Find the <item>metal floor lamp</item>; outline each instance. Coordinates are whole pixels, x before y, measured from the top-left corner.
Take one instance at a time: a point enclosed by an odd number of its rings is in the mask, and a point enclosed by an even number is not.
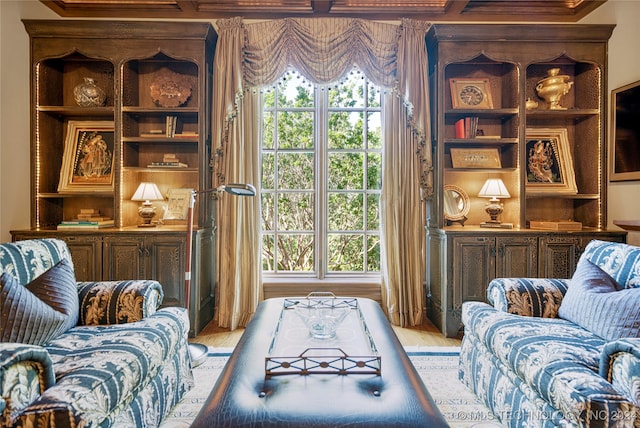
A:
[[[255,196],[256,190],[254,186],[250,184],[226,184],[215,188],[203,190],[192,190],[187,215],[187,231],[186,252],[185,275],[185,306],[189,314],[190,311],[191,276],[193,229],[193,223],[195,199],[197,195],[207,193],[212,193],[215,197],[223,191],[238,196]],[[189,351],[193,367],[197,367],[205,360],[208,350],[207,345],[191,342],[189,344]]]

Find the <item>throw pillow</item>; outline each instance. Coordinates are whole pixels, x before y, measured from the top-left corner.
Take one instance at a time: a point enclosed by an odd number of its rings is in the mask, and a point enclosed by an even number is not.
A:
[[[624,289],[609,275],[596,265],[586,259],[581,259],[572,278],[566,294],[561,303],[558,313],[559,317],[570,321],[582,327],[607,340],[613,340],[625,337],[640,337],[640,288]]]
[[[25,287],[41,300],[57,311],[63,313],[66,317],[65,327],[64,331],[77,325],[79,317],[79,299],[74,270],[72,265],[67,259],[63,259],[36,278]]]
[[[15,342],[36,345],[43,345],[63,332],[65,327],[66,316],[52,308],[42,301],[8,273],[3,273],[0,277],[0,338],[2,342]]]

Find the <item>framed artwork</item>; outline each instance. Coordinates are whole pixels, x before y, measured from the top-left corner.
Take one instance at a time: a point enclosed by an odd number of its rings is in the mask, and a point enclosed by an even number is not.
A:
[[[610,161],[609,180],[614,181],[621,181],[640,180],[640,120],[640,80],[616,89],[611,92],[611,138],[609,155]]]
[[[492,109],[493,105],[490,86],[490,82],[488,78],[477,79],[465,78],[451,78],[449,81],[452,100],[452,108],[457,109]]]
[[[501,168],[501,163],[499,148],[482,148],[474,149],[452,148],[450,149],[452,164],[452,168]]]
[[[572,158],[568,138],[568,134],[566,128],[533,128],[526,130],[526,170],[527,178],[526,187],[529,194],[541,194],[554,193],[577,194],[577,189]]]
[[[164,213],[163,220],[187,220],[188,210],[192,197],[193,189],[187,188],[172,188],[168,190],[167,196],[168,202]]]
[[[73,121],[69,120],[67,126],[64,152],[62,162],[58,192],[62,193],[77,192],[81,193],[92,192],[114,192],[114,172],[113,168],[114,156],[114,121]]]

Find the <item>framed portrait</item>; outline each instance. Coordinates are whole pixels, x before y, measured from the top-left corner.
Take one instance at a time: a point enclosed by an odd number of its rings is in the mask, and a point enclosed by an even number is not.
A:
[[[623,181],[640,180],[640,120],[640,80],[616,89],[611,92],[611,138],[609,155],[610,161],[609,180],[614,181]]]
[[[569,194],[576,194],[578,190],[576,184],[572,158],[568,138],[568,134],[566,128],[533,128],[526,130],[526,170],[527,180],[526,185],[527,193],[532,194],[562,193]]]
[[[452,163],[452,168],[501,168],[501,163],[499,148],[479,148],[475,149],[457,148],[451,148],[450,150]]]
[[[193,189],[187,188],[172,188],[168,190],[167,197],[167,205],[164,213],[163,220],[187,220],[188,210],[192,197]]]
[[[58,189],[59,193],[80,193],[113,192],[114,188],[114,121],[68,121]]]
[[[452,109],[493,109],[493,103],[491,93],[490,82],[488,78],[477,79],[465,78],[451,78],[449,81],[452,100]]]

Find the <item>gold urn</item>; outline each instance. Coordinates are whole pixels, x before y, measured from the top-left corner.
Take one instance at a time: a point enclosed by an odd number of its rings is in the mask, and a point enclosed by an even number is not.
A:
[[[570,76],[566,75],[559,75],[560,69],[558,68],[553,68],[547,71],[548,76],[539,81],[536,86],[536,91],[539,97],[545,100],[549,105],[549,109],[554,110],[560,110],[567,109],[560,105],[561,98],[568,93],[574,83],[569,81]]]

